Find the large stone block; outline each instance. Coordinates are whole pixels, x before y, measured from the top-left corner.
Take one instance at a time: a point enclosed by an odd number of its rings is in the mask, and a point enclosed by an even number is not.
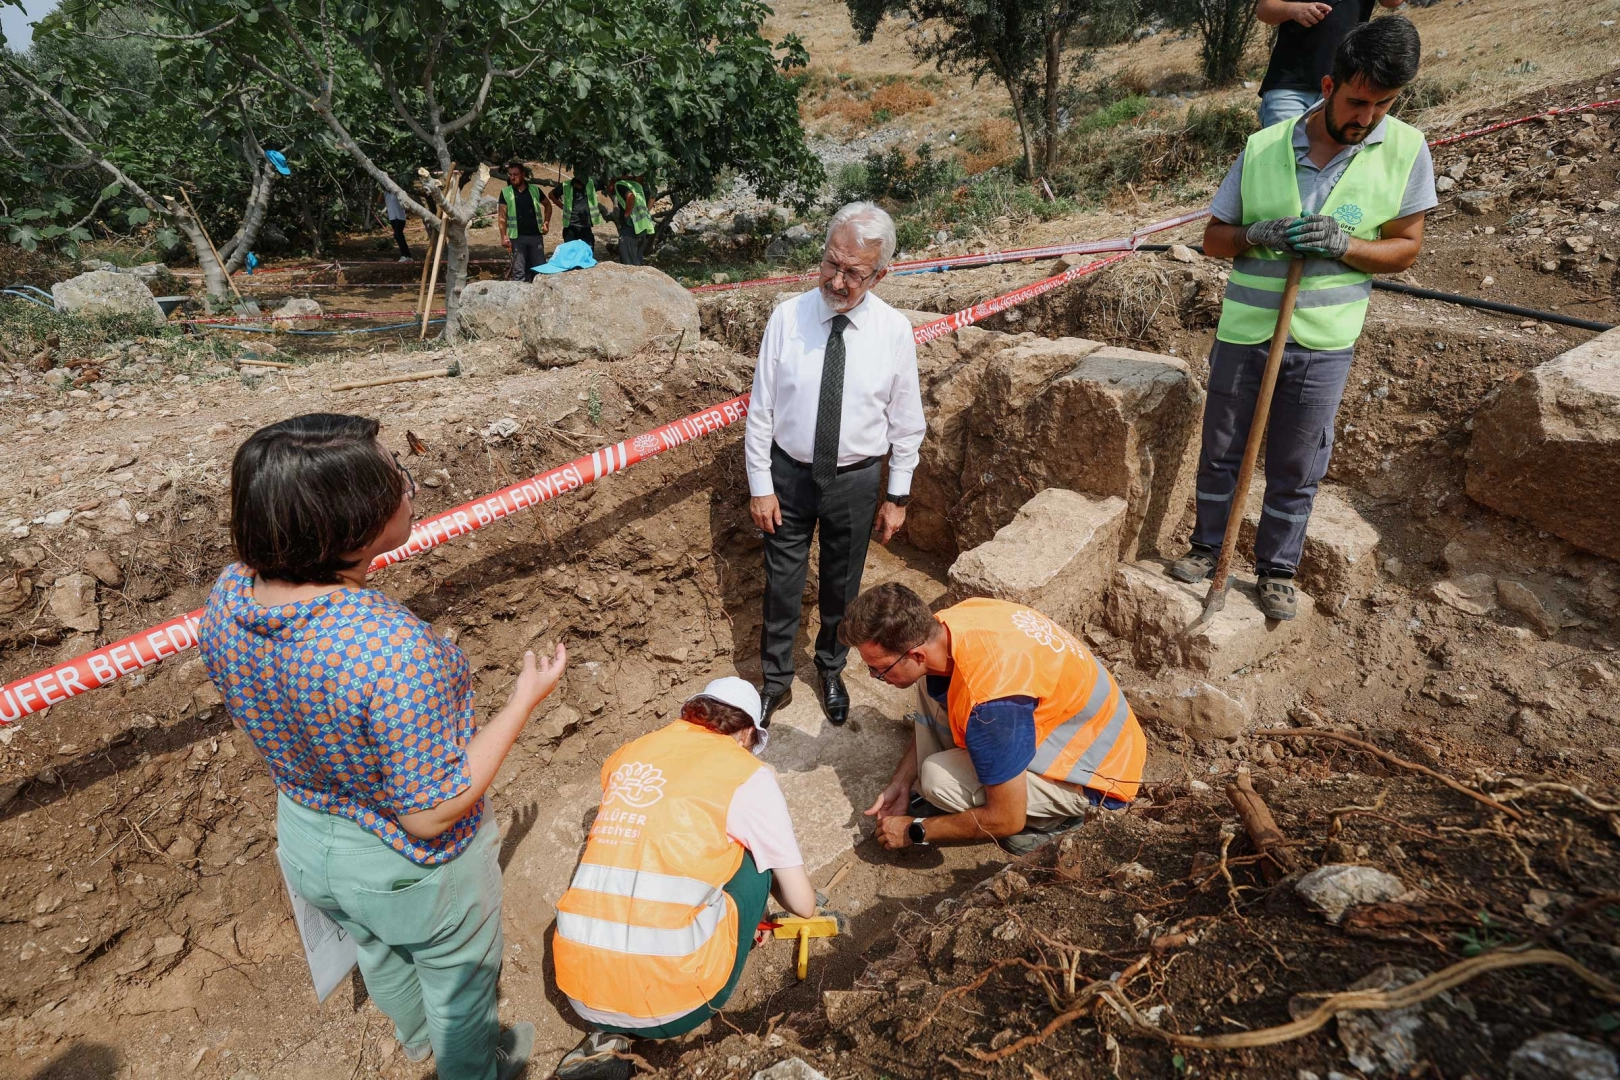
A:
[[[1314,598],[1320,609],[1335,613],[1342,611],[1350,599],[1366,595],[1378,581],[1376,550],[1381,534],[1354,508],[1338,485],[1322,483],[1315,498],[1297,576],[1297,584]],[[1240,552],[1252,560],[1265,477],[1257,472],[1251,487],[1251,494],[1240,537]]]
[[[988,596],[1031,606],[1076,632],[1099,613],[1122,543],[1127,507],[1120,497],[1096,499],[1058,488],[1048,488],[1024,505],[1012,522],[1000,529],[991,540],[957,557],[948,574],[953,592],[961,596]]]
[[[1132,642],[1137,665],[1167,664],[1190,668],[1219,677],[1259,661],[1302,637],[1314,613],[1314,601],[1300,590],[1298,616],[1292,621],[1270,621],[1260,611],[1253,583],[1232,579],[1223,609],[1208,623],[1188,633],[1201,617],[1208,585],[1189,586],[1172,580],[1158,564],[1138,563],[1117,566],[1106,601],[1105,626],[1111,633]]]
[[[992,356],[972,407],[962,473],[964,493],[953,517],[959,547],[982,544],[1011,519],[1029,495],[1051,486],[1127,500],[1126,553],[1168,552],[1190,504],[1204,395],[1183,360],[1116,347],[1078,338],[1028,340]]]
[[[468,284],[460,295],[459,321],[460,329],[467,336],[478,339],[489,339],[520,336],[519,324],[521,315],[531,295],[531,287],[527,282],[507,281],[479,281]]]
[[[162,324],[165,317],[161,308],[146,285],[134,276],[102,270],[96,270],[53,284],[51,291],[57,310],[83,316],[128,315],[149,318],[154,326]]]
[[[1473,418],[1473,437],[1467,456],[1466,491],[1473,499],[1489,507],[1530,522],[1582,548],[1620,560],[1620,330],[1611,330],[1529,371],[1505,385],[1483,403]]]
[[[683,330],[691,342],[700,335],[699,311],[694,296],[670,277],[653,267],[600,263],[591,268],[538,277],[527,286],[529,293],[518,320],[525,358],[547,365],[575,363],[585,359],[614,360],[631,355],[656,340],[673,339]]]

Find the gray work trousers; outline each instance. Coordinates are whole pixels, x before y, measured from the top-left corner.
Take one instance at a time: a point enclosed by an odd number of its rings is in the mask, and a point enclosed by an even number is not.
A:
[[[1291,576],[1298,566],[1314,496],[1328,468],[1333,443],[1335,419],[1352,363],[1354,350],[1312,351],[1290,341],[1285,348],[1271,406],[1264,461],[1266,485],[1255,547],[1256,571]],[[1210,354],[1210,377],[1202,431],[1202,449],[1196,484],[1196,523],[1192,538],[1193,548],[1217,555],[1223,543],[1227,521],[1269,351],[1269,342],[1242,346],[1217,340]]]
[[[520,235],[511,239],[512,260],[509,276],[511,281],[533,281],[536,275],[534,267],[545,263],[544,237],[540,235]]]
[[[621,227],[618,231],[618,260],[621,264],[639,266],[644,264],[644,248],[642,235],[635,232],[633,228],[628,229]]]

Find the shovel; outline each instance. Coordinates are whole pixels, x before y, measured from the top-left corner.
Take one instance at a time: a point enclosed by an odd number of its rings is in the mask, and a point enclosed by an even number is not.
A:
[[[1258,455],[1268,425],[1269,413],[1300,284],[1304,262],[1303,257],[1295,256],[1290,262],[1276,326],[1270,344],[1269,353],[1229,511],[1222,547],[1211,580],[1202,615],[1187,631],[1188,636],[1205,626],[1223,609],[1229,585],[1229,573],[1232,556],[1237,546],[1247,497]]]

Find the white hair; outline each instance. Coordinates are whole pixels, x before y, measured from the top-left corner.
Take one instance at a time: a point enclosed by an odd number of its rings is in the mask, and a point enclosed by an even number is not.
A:
[[[826,236],[826,244],[830,244],[835,234],[846,226],[851,229],[858,244],[864,245],[875,241],[880,244],[880,257],[875,270],[881,270],[887,266],[894,255],[897,245],[895,226],[889,214],[875,203],[868,201],[858,201],[846,204],[835,213],[829,223]]]

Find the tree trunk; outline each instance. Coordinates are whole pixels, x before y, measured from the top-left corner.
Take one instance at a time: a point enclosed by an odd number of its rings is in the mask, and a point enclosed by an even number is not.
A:
[[[1044,93],[1044,125],[1042,158],[1039,175],[1045,177],[1055,165],[1058,131],[1058,103],[1063,49],[1066,39],[1067,7],[1057,15],[1059,25],[1046,34]]]
[[[1027,175],[1033,177],[1036,163],[1033,152],[1032,139],[1025,116],[1024,103],[1013,79],[1004,80],[1011,99],[1014,115],[1019,129]]]
[[[446,226],[444,279],[445,285],[446,310],[443,339],[452,344],[460,341],[459,326],[459,304],[461,292],[465,284],[469,257],[469,248],[467,236],[467,222],[447,213]]]
[[[220,254],[226,261],[227,271],[234,272],[242,268],[266,218],[276,172],[266,161],[264,168],[257,169],[239,229],[226,243],[220,246]]]
[[[203,276],[206,298],[211,310],[214,303],[221,303],[229,307],[230,291],[225,268],[215,257],[200,223],[183,204],[170,200],[168,205],[170,214],[179,230],[186,238]]]

